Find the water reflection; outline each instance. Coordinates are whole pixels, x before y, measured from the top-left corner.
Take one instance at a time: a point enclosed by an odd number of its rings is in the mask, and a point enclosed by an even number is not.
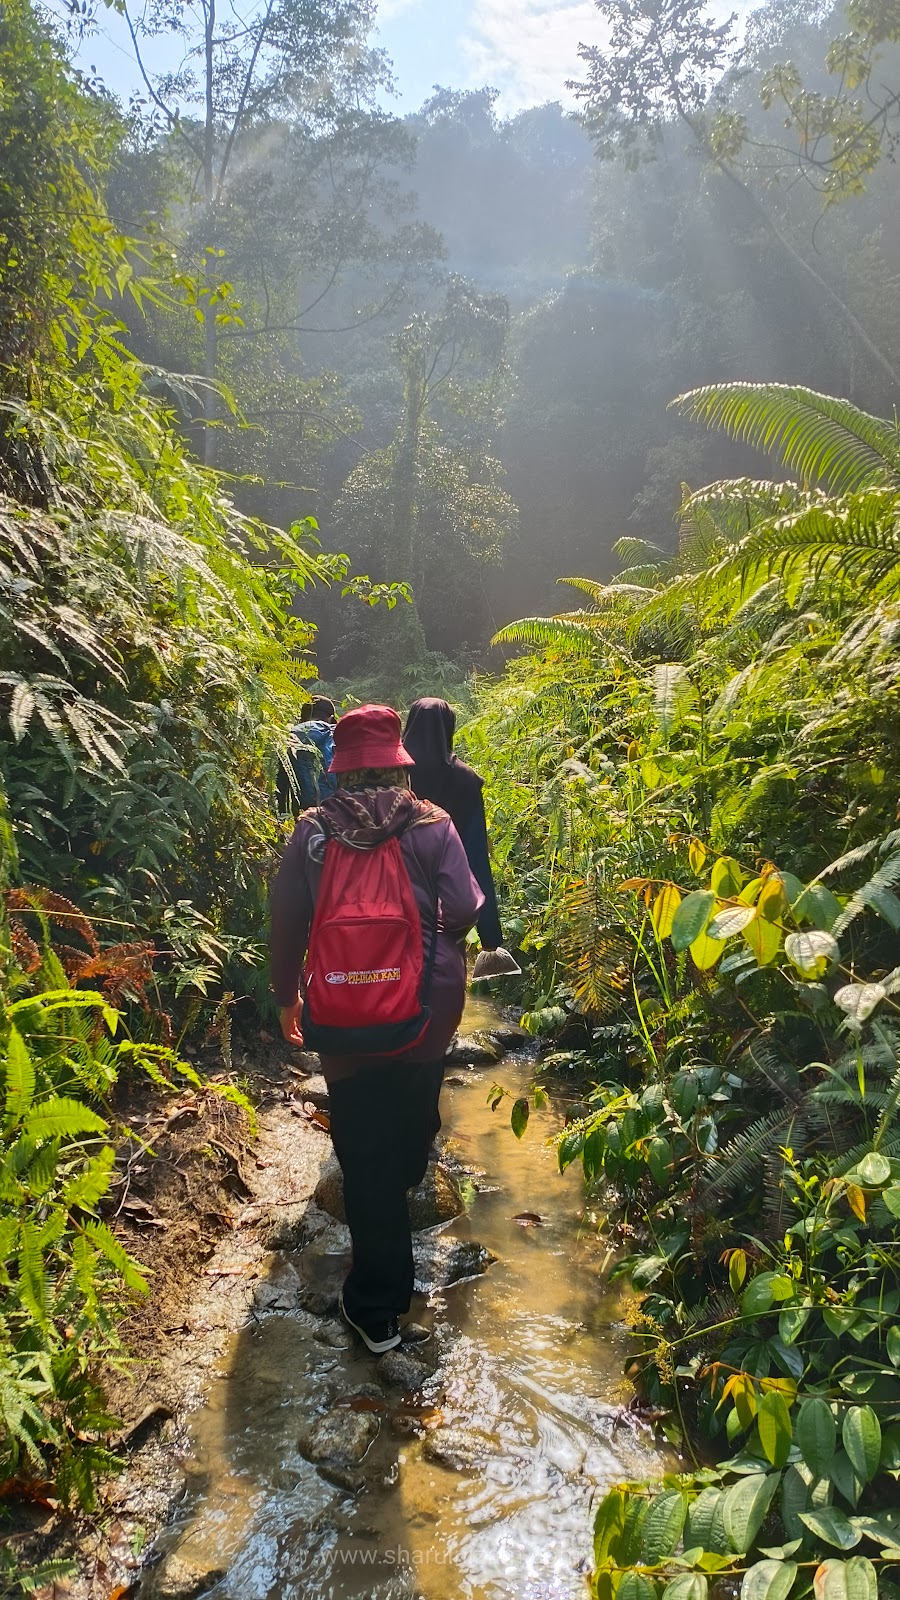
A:
[[[575,1171],[560,1177],[546,1139],[559,1123],[550,1111],[534,1115],[523,1142],[513,1139],[507,1117],[486,1105],[487,1089],[495,1077],[517,1093],[528,1081],[529,1066],[510,1060],[444,1090],[444,1123],[454,1153],[483,1176],[469,1214],[451,1225],[456,1235],[476,1237],[499,1257],[486,1276],[437,1294],[420,1315],[432,1321],[446,1357],[441,1374],[440,1427],[423,1440],[398,1437],[387,1416],[366,1461],[368,1487],[355,1499],[329,1483],[301,1456],[297,1441],[306,1419],[328,1399],[373,1381],[372,1361],[318,1342],[314,1318],[271,1313],[240,1335],[194,1426],[195,1461],[181,1525],[171,1531],[180,1556],[194,1566],[226,1573],[207,1593],[223,1600],[464,1600],[574,1600],[582,1595],[590,1550],[590,1503],[614,1480],[655,1470],[652,1446],[619,1422],[623,1337],[615,1325],[617,1301],[602,1281],[603,1246],[581,1227],[582,1190]],[[288,1257],[274,1260],[273,1274],[282,1274],[286,1304],[296,1264]],[[521,1226],[513,1218],[524,1211],[541,1216],[541,1226]]]

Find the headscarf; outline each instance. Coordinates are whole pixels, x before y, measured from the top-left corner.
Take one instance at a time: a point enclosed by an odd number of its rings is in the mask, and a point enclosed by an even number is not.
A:
[[[359,791],[338,790],[318,807],[316,814],[330,836],[336,837],[349,846],[361,849],[371,849],[393,836],[399,836],[411,826],[438,820],[438,815],[431,806],[424,804],[404,787]]]
[[[415,762],[409,773],[411,789],[419,799],[429,800],[449,813],[458,831],[462,831],[478,800],[483,781],[477,773],[453,754],[456,717],[450,705],[441,699],[426,696],[414,702],[409,711],[402,741]]]

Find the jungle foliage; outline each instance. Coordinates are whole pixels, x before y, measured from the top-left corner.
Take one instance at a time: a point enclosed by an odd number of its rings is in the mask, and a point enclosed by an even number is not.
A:
[[[731,480],[684,492],[677,557],[632,538],[620,542],[621,573],[609,584],[570,578],[584,605],[552,618],[527,618],[500,631],[496,642],[532,646],[483,697],[465,736],[468,752],[489,777],[490,823],[519,939],[530,960],[528,1025],[561,1039],[544,1070],[575,1068],[592,1082],[585,1116],[559,1136],[560,1166],[578,1161],[601,1196],[621,1252],[614,1271],[635,1290],[633,1376],[640,1403],[686,1451],[709,1439],[717,1464],[610,1492],[597,1511],[595,1594],[702,1600],[718,1574],[740,1576],[743,1598],[815,1594],[892,1594],[900,1567],[896,1488],[900,1473],[900,1030],[897,1007],[900,858],[896,709],[899,684],[896,533],[900,499],[898,427],[804,388],[734,383],[683,395],[677,409],[768,451],[791,475],[776,481]],[[528,1105],[518,1104],[513,1131],[524,1135]]]

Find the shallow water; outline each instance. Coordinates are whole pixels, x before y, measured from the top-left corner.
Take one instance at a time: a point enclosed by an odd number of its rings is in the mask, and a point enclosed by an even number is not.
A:
[[[604,1285],[605,1246],[583,1222],[583,1197],[577,1171],[560,1176],[547,1139],[560,1125],[559,1113],[535,1113],[521,1144],[509,1131],[508,1102],[493,1115],[485,1101],[493,1080],[518,1093],[530,1082],[530,1063],[508,1059],[499,1066],[466,1073],[466,1085],[444,1088],[443,1126],[454,1154],[482,1175],[468,1214],[451,1231],[478,1239],[499,1257],[484,1276],[441,1292],[412,1313],[432,1323],[445,1356],[437,1399],[443,1424],[464,1429],[484,1455],[475,1469],[461,1472],[428,1460],[418,1439],[398,1438],[386,1419],[365,1463],[369,1484],[356,1499],[327,1483],[298,1452],[299,1430],[329,1391],[350,1391],[373,1378],[372,1360],[316,1342],[308,1318],[269,1314],[237,1337],[194,1425],[188,1495],[165,1542],[193,1565],[227,1573],[207,1593],[223,1600],[500,1600],[573,1600],[584,1595],[590,1556],[590,1505],[615,1480],[654,1473],[661,1463],[650,1440],[622,1419],[619,1409],[629,1393],[620,1376],[625,1345],[616,1294]],[[488,1025],[493,1015],[482,1003],[467,1010],[466,1028]],[[524,1226],[513,1219],[523,1211],[540,1215],[542,1226]]]

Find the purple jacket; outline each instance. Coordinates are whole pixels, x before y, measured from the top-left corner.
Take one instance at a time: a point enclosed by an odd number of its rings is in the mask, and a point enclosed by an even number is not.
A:
[[[380,790],[348,795],[340,793],[321,807],[334,831],[345,831],[372,842],[400,831],[400,847],[423,924],[426,954],[437,905],[437,946],[430,998],[431,1020],[422,1039],[401,1057],[406,1061],[433,1062],[443,1058],[461,1019],[465,996],[466,970],[462,940],[475,921],[485,899],[470,871],[463,845],[448,815],[436,807],[416,800],[405,791]],[[287,846],[271,892],[271,975],[276,1002],[281,1008],[295,1003],[321,875],[321,832],[315,810],[302,815]],[[348,1076],[365,1066],[365,1058],[322,1056],[322,1069],[327,1080]]]

